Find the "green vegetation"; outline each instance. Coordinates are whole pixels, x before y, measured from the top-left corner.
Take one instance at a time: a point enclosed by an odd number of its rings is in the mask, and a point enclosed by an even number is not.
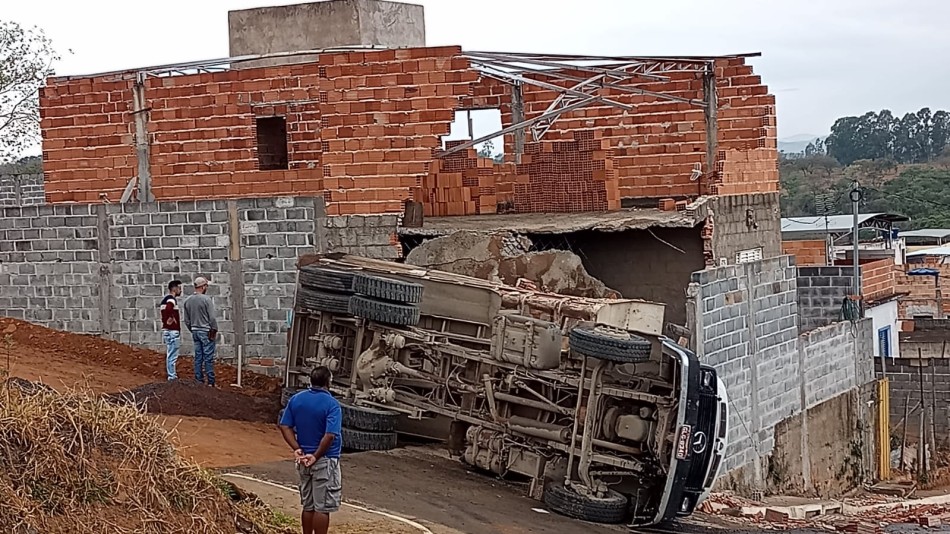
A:
[[[38,92],[47,77],[53,74],[52,64],[59,59],[50,41],[39,28],[25,28],[15,22],[0,20],[0,163],[9,163],[34,145],[39,136],[39,103]]]
[[[931,112],[927,107],[915,113],[909,113],[899,120],[888,111],[871,112],[859,117],[844,117],[835,122],[830,136],[823,142],[818,138],[799,154],[781,154],[782,217],[810,216],[850,213],[852,208],[847,194],[856,179],[865,193],[860,211],[898,213],[910,217],[912,222],[901,224],[902,229],[927,228],[950,228],[950,114],[944,111]]]

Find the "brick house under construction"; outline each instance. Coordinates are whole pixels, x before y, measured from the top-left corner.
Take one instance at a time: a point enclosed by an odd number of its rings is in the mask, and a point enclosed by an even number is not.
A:
[[[628,296],[680,301],[690,273],[711,264],[734,263],[750,249],[759,257],[780,254],[775,100],[743,56],[711,57],[586,56],[473,52],[457,46],[420,47],[421,7],[389,2],[342,0],[230,13],[232,58],[90,75],[50,78],[41,93],[45,190],[48,203],[117,201],[134,188],[140,201],[277,196],[323,196],[328,216],[403,214],[408,200],[421,203],[427,222],[464,229],[488,215],[500,229],[531,227],[530,213],[609,212],[623,220],[610,229],[637,231],[619,249],[639,251],[635,258],[614,258],[628,266],[613,274],[588,266],[592,273]],[[295,33],[297,25],[320,24],[332,9],[391,10],[403,33],[384,37],[367,30]],[[477,109],[498,109],[503,129],[467,142],[443,142],[458,112]],[[486,139],[503,137],[505,160],[500,163],[477,157],[473,147]],[[586,233],[599,230],[594,222],[564,229],[577,242],[594,243]],[[647,271],[633,287],[628,279],[631,260]],[[617,243],[602,245],[603,254],[617,254]],[[673,271],[678,282],[670,284],[663,278]],[[278,23],[283,32],[267,32]],[[570,215],[554,219],[576,222]]]

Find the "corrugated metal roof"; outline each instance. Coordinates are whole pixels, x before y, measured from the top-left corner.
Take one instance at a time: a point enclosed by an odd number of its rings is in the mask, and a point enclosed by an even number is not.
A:
[[[925,249],[907,253],[906,256],[910,257],[913,256],[950,256],[950,246],[943,246],[941,247],[937,247]]]
[[[843,232],[850,232],[853,226],[853,215],[830,215],[832,216],[808,217],[794,217],[781,219],[781,230],[783,233],[800,232],[826,232],[826,219],[827,221],[827,231],[832,233]],[[879,213],[871,213],[865,214],[861,213],[858,218],[860,224],[874,217],[885,214]]]
[[[783,234],[821,234],[828,233],[835,234],[850,233],[853,226],[853,215],[842,215],[791,217],[781,219],[781,230]],[[873,219],[885,223],[905,222],[911,219],[901,215],[889,213],[859,213],[858,222],[860,227],[873,227]]]
[[[903,237],[917,237],[941,239],[950,237],[950,229],[922,229],[918,230],[901,231],[899,235]]]

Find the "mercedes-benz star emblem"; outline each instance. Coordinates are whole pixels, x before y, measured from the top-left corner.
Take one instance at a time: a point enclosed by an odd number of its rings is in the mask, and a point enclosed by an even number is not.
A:
[[[703,432],[695,432],[693,438],[692,445],[692,449],[695,454],[700,454],[704,452],[707,446],[707,435]]]

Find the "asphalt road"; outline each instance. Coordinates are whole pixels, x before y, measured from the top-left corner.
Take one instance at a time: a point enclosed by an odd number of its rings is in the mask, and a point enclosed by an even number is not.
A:
[[[343,459],[344,481],[344,498],[419,520],[445,526],[470,534],[558,534],[573,533],[612,534],[631,531],[623,526],[602,525],[580,522],[554,514],[537,512],[532,509],[544,509],[544,504],[525,497],[525,487],[468,470],[460,462],[445,457],[433,450],[421,447],[408,447],[380,453],[363,453],[346,455]],[[761,530],[738,530],[733,526],[713,526],[699,516],[685,521],[657,528],[638,529],[634,531],[645,534],[753,534]],[[232,470],[293,487],[298,479],[292,461],[237,467]],[[815,531],[798,530],[793,534],[828,534]]]

